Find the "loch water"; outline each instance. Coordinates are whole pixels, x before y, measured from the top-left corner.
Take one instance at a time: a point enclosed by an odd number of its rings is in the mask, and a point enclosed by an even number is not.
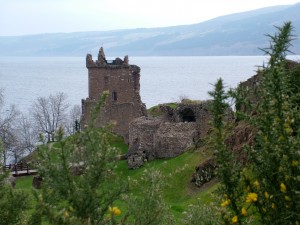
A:
[[[140,92],[142,100],[148,108],[154,105],[162,103],[179,101],[180,98],[186,98],[204,100],[209,98],[207,91],[212,90],[212,85],[220,76],[224,81],[227,87],[235,87],[242,81],[246,80],[256,73],[258,67],[267,62],[266,56],[213,56],[209,57],[203,56],[196,56],[194,57],[129,57],[130,64],[138,65],[141,69],[141,78],[140,80],[141,88]],[[4,89],[5,101],[6,105],[14,104],[22,111],[26,111],[32,106],[32,102],[38,97],[47,96],[52,93],[63,92],[67,94],[68,98],[68,102],[72,105],[81,105],[81,99],[88,97],[88,72],[85,66],[85,57],[0,57],[0,88]],[[290,56],[289,58],[299,61],[300,56]]]

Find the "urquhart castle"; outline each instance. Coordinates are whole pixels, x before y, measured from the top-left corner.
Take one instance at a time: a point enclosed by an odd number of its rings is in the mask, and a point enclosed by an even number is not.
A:
[[[205,101],[198,103],[177,103],[176,107],[172,107],[167,104],[159,105],[160,117],[155,117],[147,116],[146,105],[141,101],[140,92],[140,68],[135,65],[130,65],[128,56],[125,56],[123,60],[119,58],[110,61],[106,59],[103,48],[101,47],[98,55],[98,59],[94,61],[89,53],[86,57],[86,66],[88,70],[88,88],[89,94],[88,98],[82,101],[82,111],[83,113],[82,124],[87,125],[91,118],[91,111],[96,105],[100,95],[105,91],[109,91],[109,97],[101,111],[96,124],[98,126],[105,125],[111,121],[115,121],[114,132],[122,136],[129,145],[129,149],[126,157],[127,159],[129,168],[137,168],[143,165],[145,161],[152,160],[156,158],[167,158],[176,156],[182,153],[195,142],[206,135],[210,127],[209,124],[210,115],[208,109],[211,101]]]

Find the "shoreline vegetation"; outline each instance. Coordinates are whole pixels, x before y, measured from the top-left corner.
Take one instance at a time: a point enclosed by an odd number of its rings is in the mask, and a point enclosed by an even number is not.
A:
[[[225,91],[223,80],[219,78],[210,94],[213,98],[211,123],[213,127],[202,147],[190,149],[178,157],[148,162],[144,167],[136,170],[128,170],[125,160],[120,160],[115,156],[125,154],[128,147],[117,137],[111,133],[111,125],[96,129],[92,123],[80,132],[75,131],[71,136],[64,138],[64,129],[58,128],[52,134],[58,142],[48,146],[44,136],[40,137],[42,144],[37,151],[39,176],[43,179],[41,189],[31,188],[32,177],[18,178],[16,189],[12,189],[7,183],[7,173],[0,173],[0,224],[82,224],[139,225],[150,224],[157,225],[180,224],[187,225],[242,224],[300,224],[300,198],[299,194],[300,158],[299,150],[300,142],[300,101],[300,67],[290,68],[286,58],[293,39],[293,28],[291,22],[287,22],[281,27],[277,27],[276,35],[267,35],[270,39],[270,46],[262,51],[269,56],[269,62],[258,71],[259,80],[257,89],[251,94],[240,88]],[[233,152],[226,142],[229,135],[234,131],[234,127],[244,123],[253,129],[254,142],[244,146],[241,153]],[[217,166],[215,172],[216,178],[200,188],[191,185],[190,180],[196,166],[213,157]],[[233,101],[236,109],[233,122],[226,121],[226,110]],[[108,94],[104,92],[94,112],[94,116],[98,113]],[[156,106],[149,109],[151,116],[160,116]],[[170,107],[176,107],[176,103],[168,103]],[[1,141],[1,152],[6,147]],[[245,160],[238,159],[242,154]]]

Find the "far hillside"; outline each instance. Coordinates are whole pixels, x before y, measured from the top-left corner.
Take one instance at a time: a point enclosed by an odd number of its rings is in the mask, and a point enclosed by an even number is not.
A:
[[[291,21],[295,28],[295,35],[299,37],[300,25],[300,3],[293,5],[276,6],[224,16],[196,24],[170,27],[144,29],[146,28],[106,31],[44,34],[23,36],[0,37],[0,56],[81,56],[87,53],[95,54],[98,50],[99,43],[103,43],[108,55],[152,56],[195,56],[199,55],[203,56],[240,55],[260,55],[263,53],[258,49],[268,45],[268,39],[263,34],[274,33],[275,29],[274,26],[281,26],[282,22]],[[300,54],[300,41],[297,37],[290,50],[296,54]]]

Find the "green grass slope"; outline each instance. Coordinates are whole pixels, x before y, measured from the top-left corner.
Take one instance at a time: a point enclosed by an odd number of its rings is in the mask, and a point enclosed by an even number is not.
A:
[[[183,213],[187,208],[188,205],[196,202],[200,198],[205,204],[211,200],[211,193],[216,187],[215,183],[213,182],[202,188],[195,187],[190,181],[196,166],[207,159],[212,154],[204,148],[193,151],[188,151],[177,157],[168,159],[159,159],[146,163],[144,167],[134,170],[130,170],[128,169],[126,160],[120,160],[117,165],[116,172],[122,176],[130,178],[130,179],[139,181],[146,170],[151,170],[153,169],[158,170],[163,174],[165,186],[163,192],[166,203],[170,206],[171,210],[177,221],[179,221]],[[25,190],[32,198],[32,191],[31,193],[32,186],[32,177],[23,177],[17,179],[17,188]],[[125,154],[129,147],[123,142],[122,138],[114,137],[112,140],[112,145],[120,149],[121,154]],[[131,190],[132,194],[139,195],[141,190],[147,188],[141,181],[138,187]],[[60,147],[56,144],[52,144],[53,149]],[[121,208],[124,203],[118,202]],[[34,200],[32,200],[32,205],[34,205]]]

